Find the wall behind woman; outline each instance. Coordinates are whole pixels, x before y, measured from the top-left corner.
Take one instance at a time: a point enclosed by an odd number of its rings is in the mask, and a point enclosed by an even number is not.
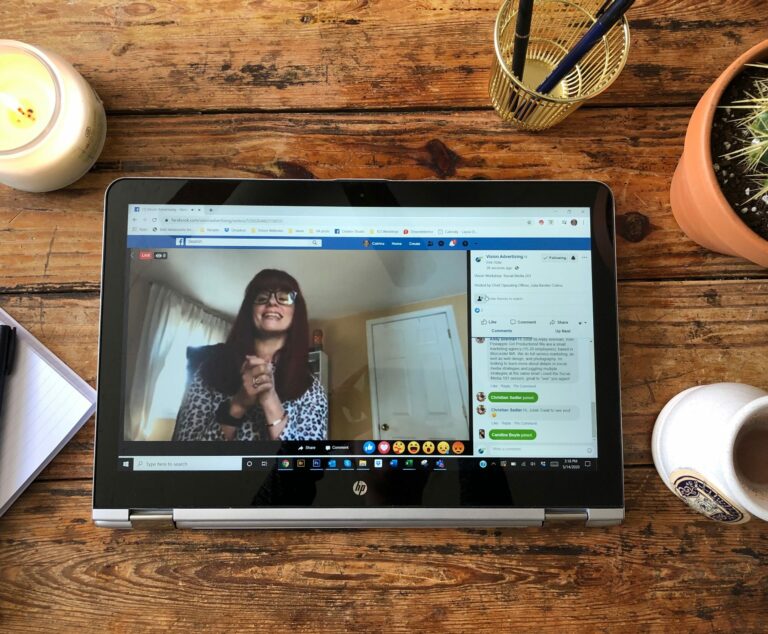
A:
[[[126,375],[127,385],[126,395],[131,393],[138,353],[139,343],[145,319],[150,286],[148,281],[139,277],[134,277],[131,282],[130,299],[128,303],[127,324],[127,340],[133,344],[126,347]]]
[[[310,329],[321,328],[324,334],[324,351],[328,354],[330,379],[329,400],[330,411],[329,438],[340,440],[371,437],[371,407],[368,377],[368,359],[366,321],[439,306],[452,305],[460,338],[464,365],[467,370],[468,327],[467,318],[467,294],[462,294],[345,316],[340,318],[323,320],[310,320]]]

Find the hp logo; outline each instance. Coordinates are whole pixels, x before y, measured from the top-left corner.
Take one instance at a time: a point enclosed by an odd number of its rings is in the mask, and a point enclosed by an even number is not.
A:
[[[353,483],[353,491],[355,495],[361,496],[366,494],[368,487],[365,481],[360,480]]]

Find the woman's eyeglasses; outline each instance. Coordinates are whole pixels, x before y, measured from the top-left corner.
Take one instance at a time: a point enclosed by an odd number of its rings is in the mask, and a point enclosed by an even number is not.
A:
[[[279,305],[290,306],[294,304],[297,296],[295,291],[271,290],[267,291],[262,291],[257,293],[254,299],[254,304],[259,305],[265,305],[269,303],[271,297],[274,296],[276,301]]]

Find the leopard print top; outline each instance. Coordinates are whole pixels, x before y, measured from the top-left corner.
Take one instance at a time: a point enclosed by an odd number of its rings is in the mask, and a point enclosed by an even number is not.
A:
[[[194,374],[184,396],[177,418],[172,440],[186,441],[209,440],[225,440],[220,425],[215,419],[215,414],[221,402],[230,397],[205,384],[198,369]],[[282,405],[287,415],[287,421],[279,440],[326,440],[328,433],[328,403],[326,395],[319,381],[314,377],[312,384],[303,395],[296,399],[284,401]],[[238,429],[234,440],[245,441],[269,440],[265,417],[261,407],[257,404],[247,411],[243,425]]]

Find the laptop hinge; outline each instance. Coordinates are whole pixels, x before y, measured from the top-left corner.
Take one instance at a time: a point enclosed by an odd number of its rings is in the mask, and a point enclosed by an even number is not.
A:
[[[572,522],[582,522],[586,524],[588,517],[588,513],[586,510],[568,509],[545,509],[545,518],[544,523],[563,521]]]
[[[171,510],[159,509],[161,510],[137,511],[129,511],[129,518],[132,528],[136,529],[155,530],[167,530],[176,528],[173,518],[173,514]]]

